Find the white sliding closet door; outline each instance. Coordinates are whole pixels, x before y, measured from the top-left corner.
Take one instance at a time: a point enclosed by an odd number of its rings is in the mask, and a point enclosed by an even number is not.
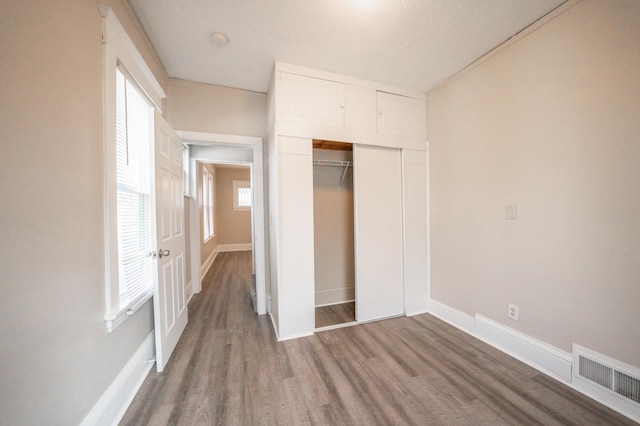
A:
[[[353,155],[354,159],[355,248],[356,266],[356,321],[363,322],[404,314],[403,255],[402,168],[401,151],[396,149],[358,145],[354,145]]]

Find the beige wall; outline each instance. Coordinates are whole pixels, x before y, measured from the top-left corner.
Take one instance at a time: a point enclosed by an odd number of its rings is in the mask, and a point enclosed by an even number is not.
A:
[[[218,244],[244,244],[251,243],[251,210],[237,211],[233,209],[233,180],[243,180],[250,181],[251,177],[249,167],[237,168],[229,168],[217,166],[216,169],[217,174],[216,189],[216,207],[218,230]]]
[[[0,289],[1,335],[0,366],[0,424],[78,424],[107,389],[153,328],[152,302],[148,303],[109,335],[104,322],[105,306],[103,231],[103,128],[101,19],[95,1],[33,1],[3,1],[0,6],[0,135],[3,146],[0,162],[0,230]],[[110,5],[141,51],[162,85],[166,87],[164,71],[144,41],[143,34],[123,3],[117,0],[100,0],[102,4]]]
[[[219,228],[218,223],[218,217],[215,211],[217,192],[215,189],[215,185],[217,181],[217,171],[212,164],[208,164],[198,163],[198,172],[197,187],[199,211],[200,231],[199,236],[201,244],[200,242],[201,265],[205,263],[215,250],[218,244],[218,232]],[[203,199],[203,170],[206,167],[213,176],[214,182],[214,236],[205,242],[203,240],[204,229],[203,212],[203,207],[202,203]]]
[[[266,123],[267,95],[263,93],[252,92],[243,90],[171,79],[168,86],[168,98],[169,96],[167,119],[174,129],[192,131],[251,136],[266,137]]]
[[[431,225],[431,297],[470,315],[480,313],[568,352],[574,342],[640,368],[640,267],[640,82],[638,78],[640,67],[640,2],[633,0],[610,1],[584,0],[531,34],[428,96],[428,137],[430,141]],[[520,306],[520,322],[513,322],[507,318],[508,301]],[[504,220],[506,204],[518,204],[518,220]]]
[[[268,167],[266,155],[267,117],[267,94],[175,79],[169,79],[167,93],[168,93],[167,120],[172,127],[177,130],[263,137],[264,165],[265,200],[269,198],[267,180]],[[218,240],[205,249],[201,250],[201,261],[204,262],[213,250]],[[265,208],[265,215],[264,220],[268,225],[268,208]],[[268,241],[268,227],[264,238]],[[265,253],[268,259],[269,253]]]

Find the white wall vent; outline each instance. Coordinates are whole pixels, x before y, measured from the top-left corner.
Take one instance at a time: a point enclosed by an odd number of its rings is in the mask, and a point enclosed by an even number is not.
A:
[[[574,344],[573,349],[573,384],[587,394],[637,421],[640,421],[640,369],[623,363],[606,356]]]

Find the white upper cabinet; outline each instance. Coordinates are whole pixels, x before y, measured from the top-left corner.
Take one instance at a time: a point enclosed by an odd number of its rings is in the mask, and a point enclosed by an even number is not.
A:
[[[419,92],[352,77],[315,70],[277,62],[270,90],[270,114],[278,128],[278,133],[286,136],[333,140],[372,145],[421,150],[426,149],[426,95]]]
[[[378,119],[377,121],[379,133],[422,137],[426,137],[426,105],[424,101],[408,97],[382,92],[377,92],[377,97]]]
[[[351,130],[376,133],[377,129],[376,90],[350,85],[345,85],[345,128]]]
[[[342,127],[344,123],[344,85],[336,82],[286,73],[281,74],[283,93],[280,113],[282,120],[306,123]]]

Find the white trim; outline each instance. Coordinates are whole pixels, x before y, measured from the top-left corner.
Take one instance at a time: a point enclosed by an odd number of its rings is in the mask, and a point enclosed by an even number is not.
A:
[[[315,307],[322,307],[351,302],[355,301],[355,286],[348,287],[344,287],[321,290],[315,290]]]
[[[103,44],[106,46],[112,46],[115,48],[109,48],[108,56],[113,56],[114,63],[118,58],[127,69],[136,82],[150,99],[158,110],[162,113],[162,100],[168,96],[165,93],[124,28],[111,8],[100,4],[98,7],[100,14],[104,20],[103,31]],[[112,58],[108,58],[110,63]]]
[[[219,249],[219,245],[214,248],[214,249],[205,261],[201,266],[201,270],[200,271],[201,275],[201,279],[205,279],[204,278],[208,272],[220,250]]]
[[[428,301],[427,312],[446,322],[455,327],[472,335],[474,335],[474,318],[464,313],[432,299]]]
[[[506,326],[476,313],[475,318],[475,337],[534,368],[560,381],[571,382],[572,366],[572,356],[568,353]]]
[[[194,294],[193,289],[192,280],[189,280],[185,288],[185,290],[188,296],[187,299],[187,304],[190,302]]]
[[[219,244],[217,248],[219,252],[226,252],[247,251],[251,251],[252,249],[252,243],[237,243],[235,244]]]
[[[152,368],[155,362],[147,362],[154,357],[155,351],[154,330],[147,337],[113,382],[103,394],[80,424],[81,426],[98,425],[117,425],[122,418],[145,379]]]

